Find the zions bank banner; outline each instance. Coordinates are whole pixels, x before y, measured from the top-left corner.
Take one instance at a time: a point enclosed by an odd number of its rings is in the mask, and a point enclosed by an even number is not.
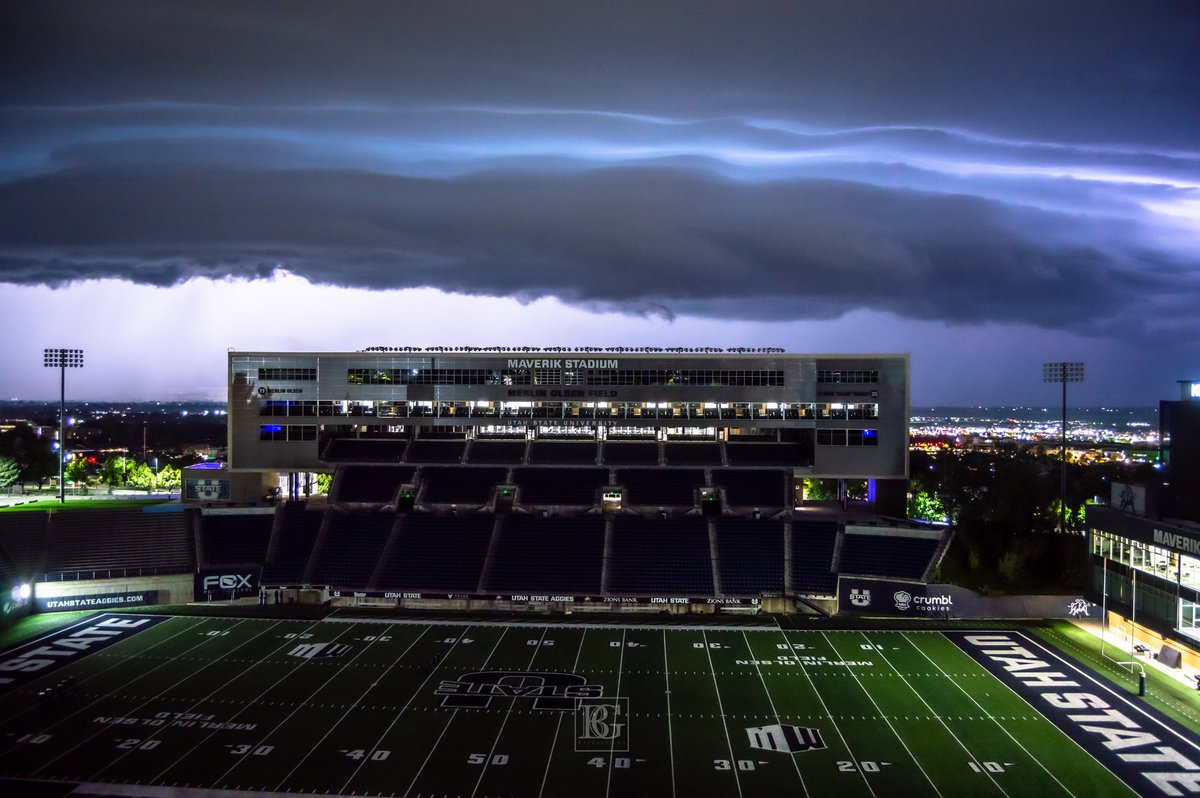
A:
[[[850,577],[840,577],[838,590],[839,612],[907,617],[997,619],[1088,617],[1100,617],[1099,607],[1078,596],[1045,595],[988,597],[958,586]]]

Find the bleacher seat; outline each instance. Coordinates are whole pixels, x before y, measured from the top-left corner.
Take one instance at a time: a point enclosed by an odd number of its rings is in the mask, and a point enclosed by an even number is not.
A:
[[[578,441],[558,441],[538,440],[530,443],[528,462],[532,465],[596,465],[598,451],[597,444],[593,441],[582,442]]]
[[[141,509],[122,509],[84,509],[58,510],[50,519],[50,531],[45,570],[49,579],[65,572],[92,572],[140,569],[163,573],[185,573],[193,569],[192,544],[183,512],[145,512]]]
[[[274,514],[255,513],[238,515],[226,514],[204,514],[199,517],[203,552],[207,566],[261,564],[265,559],[274,520]]]
[[[616,441],[610,440],[605,442],[603,449],[604,462],[609,465],[657,465],[659,461],[659,450],[658,443],[654,441],[645,442],[641,441]]]
[[[329,442],[324,451],[323,460],[330,463],[371,463],[394,464],[403,460],[408,441],[401,439],[373,439],[335,438]]]
[[[696,503],[696,490],[705,484],[704,471],[696,469],[633,468],[616,469],[616,484],[625,488],[624,501],[628,505],[651,507],[693,507]]]
[[[713,591],[711,555],[706,520],[699,518],[649,519],[637,516],[619,516],[613,519],[612,541],[608,589],[613,594],[652,594],[711,595]]]
[[[744,443],[731,441],[726,443],[726,450],[730,466],[766,466],[807,467],[813,465],[813,447],[809,444],[787,442],[783,443]]]
[[[424,504],[450,504],[470,506],[483,506],[489,501],[496,486],[504,483],[507,473],[506,468],[484,467],[425,466],[420,471],[420,481],[425,487],[420,499]]]
[[[542,468],[524,467],[513,469],[513,481],[519,487],[517,499],[521,505],[568,506],[593,506],[597,504],[599,489],[608,485],[609,473],[605,468]]]
[[[451,591],[474,592],[477,587],[496,518],[489,514],[455,515],[439,516],[423,514],[412,514],[403,517],[398,539],[382,569],[376,587],[381,590]]]
[[[15,576],[31,580],[44,571],[43,566],[46,552],[50,513],[42,511],[29,511],[25,512],[12,512],[0,514],[0,546],[7,558]]]
[[[313,582],[346,589],[365,589],[397,517],[394,513],[331,513],[329,526],[313,574]]]
[[[866,534],[844,534],[842,542],[838,569],[840,573],[864,576],[877,576],[921,580],[938,546],[938,539],[931,538]]]
[[[526,442],[522,440],[475,440],[471,445],[468,451],[468,462],[474,464],[517,465],[521,464],[526,448]]]
[[[501,523],[497,548],[486,590],[505,592],[550,592],[576,594],[594,594],[600,592],[605,528],[603,517],[595,516],[562,518],[521,515],[509,515]]]
[[[458,463],[462,461],[466,446],[466,440],[462,438],[445,440],[424,438],[413,440],[408,447],[406,458],[408,463]]]
[[[668,442],[664,444],[664,461],[669,465],[722,466],[721,446],[718,442]]]
[[[721,588],[724,593],[734,595],[754,595],[765,592],[781,592],[784,588],[784,525],[782,521],[727,517],[716,519],[716,535]]]
[[[264,565],[262,580],[264,584],[298,584],[303,581],[307,564],[323,520],[323,512],[313,511],[287,503],[277,510],[281,515],[277,548],[274,558]]]
[[[337,483],[333,492],[339,502],[384,504],[394,501],[400,485],[411,481],[415,472],[415,466],[371,466],[353,465],[339,469],[336,476]]]
[[[792,588],[794,592],[821,595],[831,595],[836,591],[837,577],[833,567],[833,557],[838,530],[836,521],[807,521],[793,520],[791,525],[792,545]]]
[[[791,506],[791,497],[787,494],[790,481],[788,472],[781,470],[726,469],[713,469],[712,474],[713,483],[724,488],[728,507],[739,507],[781,508]]]

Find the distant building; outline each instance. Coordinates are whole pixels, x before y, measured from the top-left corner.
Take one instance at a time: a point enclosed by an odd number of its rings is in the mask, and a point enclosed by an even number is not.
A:
[[[1160,450],[1161,478],[1156,485],[1114,485],[1107,505],[1088,508],[1090,567],[1090,598],[1109,609],[1109,622],[1146,644],[1172,638],[1200,643],[1200,381],[1183,381],[1180,400],[1160,402]]]
[[[909,362],[907,355],[807,355],[762,350],[741,352],[580,348],[576,350],[493,349],[464,351],[447,347],[445,352],[386,349],[336,353],[229,352],[228,456],[231,469],[290,473],[288,494],[295,494],[313,472],[330,472],[352,448],[359,459],[371,447],[384,462],[414,462],[418,441],[506,439],[531,441],[580,438],[602,447],[607,440],[710,441],[725,446],[743,442],[771,443],[771,465],[791,467],[795,478],[870,479],[880,511],[903,517],[908,474]],[[469,453],[453,462],[470,462]]]

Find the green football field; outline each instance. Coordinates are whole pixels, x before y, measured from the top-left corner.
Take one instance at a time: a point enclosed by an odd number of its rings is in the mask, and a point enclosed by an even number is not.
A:
[[[99,632],[77,625],[9,654],[0,670],[19,677],[0,698],[0,791],[14,796],[35,781],[115,785],[101,790],[119,794],[170,794],[172,788],[347,795],[476,796],[1077,796],[1191,794],[1186,782],[1124,776],[1132,788],[1025,698],[964,651],[951,635],[936,631],[783,630],[776,626],[607,626],[578,624],[437,623],[339,619],[317,621],[172,616],[102,647],[89,643]],[[1118,752],[1133,742],[1084,721],[1082,726]],[[1181,752],[1188,743],[1157,734]],[[28,663],[55,661],[43,672]]]

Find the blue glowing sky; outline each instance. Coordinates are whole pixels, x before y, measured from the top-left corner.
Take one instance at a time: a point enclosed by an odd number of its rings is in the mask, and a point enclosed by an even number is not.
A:
[[[0,335],[7,342],[0,397],[51,397],[57,381],[39,365],[43,346],[83,346],[89,366],[72,377],[73,394],[91,399],[221,396],[225,349],[356,349],[372,345],[538,345],[781,346],[793,351],[911,352],[914,404],[1055,403],[1056,391],[1040,382],[1042,360],[1084,360],[1089,380],[1074,393],[1086,404],[1149,404],[1174,395],[1174,380],[1200,375],[1200,6],[1191,3],[877,2],[353,3],[4,3],[0,17]]]

